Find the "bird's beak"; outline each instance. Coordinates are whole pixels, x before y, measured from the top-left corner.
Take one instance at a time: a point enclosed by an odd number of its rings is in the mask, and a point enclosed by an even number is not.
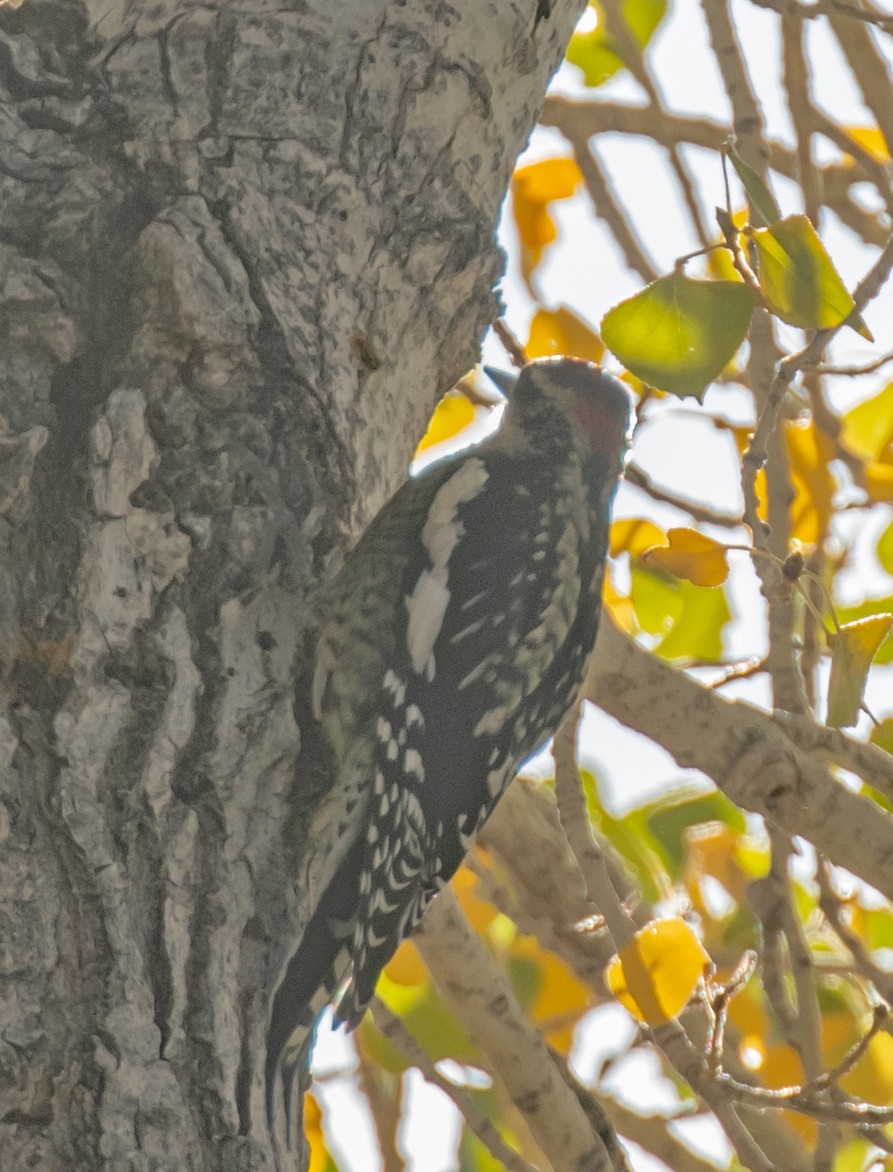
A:
[[[484,372],[488,377],[507,397],[511,396],[517,381],[517,375],[489,366],[483,366]]]

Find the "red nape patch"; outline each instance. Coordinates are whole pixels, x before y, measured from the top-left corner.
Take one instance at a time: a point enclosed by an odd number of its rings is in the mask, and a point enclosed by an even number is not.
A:
[[[575,397],[574,412],[585,434],[594,453],[614,455],[627,447],[632,407],[632,397],[624,385],[612,377],[599,372],[596,386],[585,393],[580,393]]]

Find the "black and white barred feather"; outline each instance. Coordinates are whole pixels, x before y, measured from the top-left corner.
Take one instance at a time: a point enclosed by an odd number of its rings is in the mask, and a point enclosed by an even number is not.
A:
[[[354,1029],[363,1016],[382,968],[418,924],[438,890],[449,881],[516,770],[552,735],[579,691],[597,631],[611,506],[628,441],[630,398],[622,384],[589,363],[560,358],[530,363],[513,385],[502,426],[492,439],[439,463],[404,485],[373,521],[331,586],[322,614],[313,703],[338,766],[338,778],[325,812],[332,849],[321,863],[323,894],[274,996],[267,1052],[267,1109],[272,1123],[279,1072],[288,1115],[295,1077],[305,1077],[319,1015],[334,1000],[336,1021]]]

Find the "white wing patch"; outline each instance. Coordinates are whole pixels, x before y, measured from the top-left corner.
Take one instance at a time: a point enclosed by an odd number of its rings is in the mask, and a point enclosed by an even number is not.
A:
[[[335,658],[329,645],[323,638],[318,645],[311,690],[311,707],[314,717],[321,721],[323,698],[335,665]]]
[[[450,598],[448,579],[449,560],[465,529],[457,514],[459,506],[472,500],[481,493],[489,478],[487,468],[480,458],[469,458],[440,488],[434,498],[421,534],[422,541],[429,554],[431,564],[419,577],[412,593],[406,599],[408,615],[407,644],[414,670],[419,675],[424,673],[430,682],[434,679],[435,667],[433,649],[441,629]]]
[[[425,673],[429,681],[433,680],[435,668],[433,652],[433,646],[440,631],[449,601],[450,593],[446,585],[446,566],[441,571],[425,570],[418,579],[412,595],[407,598],[406,603],[409,615],[407,641],[414,670],[419,674]]]

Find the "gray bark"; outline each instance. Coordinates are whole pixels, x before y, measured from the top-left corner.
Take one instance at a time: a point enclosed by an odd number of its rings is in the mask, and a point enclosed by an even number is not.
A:
[[[287,5],[28,0],[0,10],[0,690],[0,1166],[4,1169],[242,1169],[274,1166],[263,1120],[261,1073],[269,996],[306,911],[297,877],[307,845],[301,836],[326,777],[306,720],[307,595],[400,480],[435,399],[474,362],[482,332],[495,313],[493,286],[502,264],[492,233],[509,176],[582,5],[579,1],[308,0]]]

